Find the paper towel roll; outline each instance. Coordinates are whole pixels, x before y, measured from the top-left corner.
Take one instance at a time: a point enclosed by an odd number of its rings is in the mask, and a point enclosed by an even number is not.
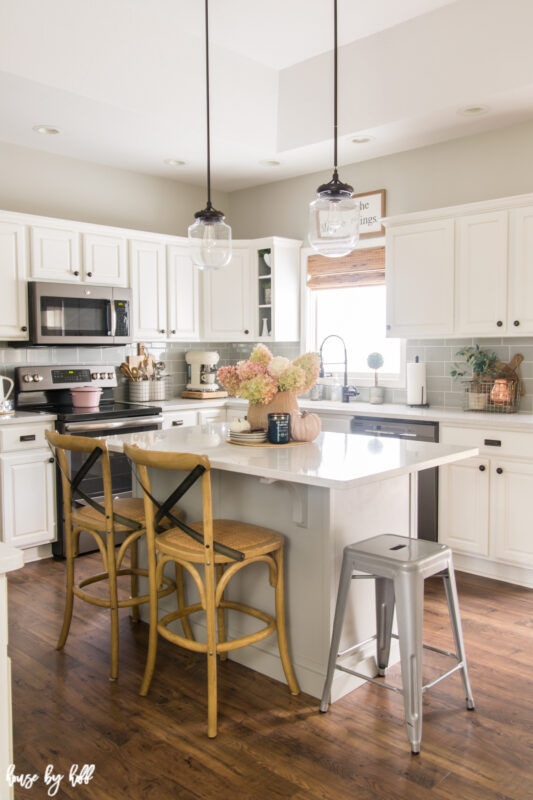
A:
[[[412,363],[407,363],[407,405],[425,405],[427,402],[426,375],[426,364],[417,361]]]

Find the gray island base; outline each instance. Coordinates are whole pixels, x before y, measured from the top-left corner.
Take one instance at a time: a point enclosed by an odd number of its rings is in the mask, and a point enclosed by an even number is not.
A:
[[[205,454],[211,461],[214,516],[265,526],[285,534],[286,540],[286,599],[289,648],[301,690],[320,699],[326,672],[330,638],[344,545],[386,532],[402,535],[416,535],[416,473],[423,469],[459,461],[479,454],[477,449],[430,443],[369,437],[337,433],[322,433],[314,443],[285,447],[241,447],[226,442],[227,426],[224,423],[107,437],[110,452],[121,452],[125,442],[150,450]],[[370,637],[376,631],[373,581],[358,581],[353,586],[340,649]],[[256,563],[236,575],[230,583],[226,596],[274,613],[274,593],[261,571],[267,566]],[[274,638],[231,653],[229,657],[277,680],[285,681]],[[377,675],[373,643],[346,658],[346,664],[369,676]],[[159,499],[165,499],[180,481],[180,474],[156,471],[151,474],[153,494]],[[361,679],[337,671],[332,688],[333,702],[362,684]],[[194,486],[180,502],[190,522],[200,518],[200,487]],[[228,613],[228,635],[230,639],[256,629],[254,620]],[[172,594],[160,602],[160,616],[176,608]],[[197,637],[204,639],[200,614],[190,618]],[[187,603],[197,602],[196,587],[187,585]],[[141,607],[141,618],[148,621],[148,607]],[[397,650],[391,649],[391,663],[398,659]]]

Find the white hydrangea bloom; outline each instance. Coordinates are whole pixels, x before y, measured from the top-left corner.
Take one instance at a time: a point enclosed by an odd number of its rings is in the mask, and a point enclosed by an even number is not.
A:
[[[273,378],[278,379],[286,370],[289,366],[290,362],[288,358],[280,356],[276,356],[268,363],[267,370],[268,372]]]

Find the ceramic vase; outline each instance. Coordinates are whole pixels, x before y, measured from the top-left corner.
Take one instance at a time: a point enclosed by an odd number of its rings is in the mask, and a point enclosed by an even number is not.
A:
[[[283,391],[277,393],[269,404],[249,404],[247,415],[247,419],[251,426],[252,430],[261,429],[267,430],[268,426],[268,414],[273,413],[290,413],[298,411],[297,397],[294,392],[287,391]]]

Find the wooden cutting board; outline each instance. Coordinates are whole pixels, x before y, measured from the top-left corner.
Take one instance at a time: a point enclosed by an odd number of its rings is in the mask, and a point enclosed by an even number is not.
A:
[[[228,397],[228,393],[222,390],[218,391],[214,391],[206,392],[189,390],[185,390],[180,393],[183,398],[196,399],[217,399],[224,398]]]

